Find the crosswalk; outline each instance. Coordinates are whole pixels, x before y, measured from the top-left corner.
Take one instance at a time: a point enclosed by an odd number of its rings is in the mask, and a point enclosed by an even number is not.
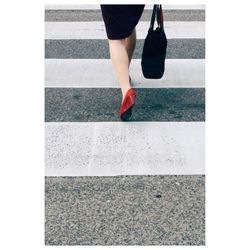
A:
[[[45,244],[51,245],[205,245],[205,89],[205,7],[201,5],[163,5],[166,34],[169,39],[166,62],[166,70],[161,80],[147,80],[142,75],[140,61],[143,43],[147,32],[152,6],[147,4],[137,28],[138,39],[131,64],[130,72],[133,87],[137,89],[138,97],[131,121],[125,123],[120,121],[119,112],[121,101],[121,92],[111,64],[104,25],[99,5],[46,5],[45,14],[45,189]]]
[[[105,26],[103,21],[96,22],[46,22],[45,28],[46,30],[45,39],[102,39],[106,36],[105,30]],[[191,21],[187,22],[175,21],[170,22],[164,22],[164,25],[168,39],[199,39],[197,38],[204,39],[205,35],[204,22],[198,22]],[[147,30],[149,25],[147,21],[142,21],[137,24],[136,30],[137,32],[137,39],[143,39],[145,36],[145,30]]]
[[[94,88],[117,88],[118,84],[115,76],[111,62],[109,59],[59,59],[53,58],[45,61],[45,86],[48,88]],[[204,77],[205,73],[205,59],[166,59],[166,71],[162,78],[157,80],[143,78],[141,67],[141,59],[132,59],[130,67],[130,72],[133,77],[132,84],[138,88],[205,88],[205,81]],[[102,68],[102,77],[96,73],[97,68]]]

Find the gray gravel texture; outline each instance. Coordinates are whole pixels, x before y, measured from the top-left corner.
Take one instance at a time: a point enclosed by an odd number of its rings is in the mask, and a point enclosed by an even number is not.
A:
[[[117,88],[45,88],[45,122],[87,122],[110,121],[120,121],[119,110],[122,98],[121,90]],[[162,89],[156,88],[139,88],[136,89],[137,95],[136,103],[133,109],[133,114],[130,120],[133,121],[205,121],[205,88],[166,88]]]
[[[46,207],[45,240],[45,245],[205,245],[205,176],[126,176],[104,177],[46,177],[45,182],[45,203]]]
[[[50,39],[45,39],[45,58],[47,59],[51,58],[52,59],[74,59],[109,59],[110,57],[108,43],[107,39],[61,39],[63,40],[57,39],[56,40]],[[168,39],[168,43],[166,55],[166,59],[205,59],[205,39]],[[141,58],[144,41],[144,39],[137,39],[136,46],[132,58],[137,59]]]
[[[81,10],[77,9],[79,10],[45,10],[45,21],[48,22],[55,22],[53,21],[60,22],[86,22],[99,21],[103,21],[102,15],[100,10]],[[163,8],[164,21],[205,21],[205,10],[199,9],[193,9],[188,10],[184,9],[178,9],[164,10]],[[144,9],[143,13],[140,19],[140,21],[147,21],[151,20],[152,10],[148,10]]]

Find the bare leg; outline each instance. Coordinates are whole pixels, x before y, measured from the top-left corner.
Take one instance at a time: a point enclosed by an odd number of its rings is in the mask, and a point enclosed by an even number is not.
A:
[[[111,59],[116,73],[117,78],[121,87],[123,98],[124,98],[126,93],[131,87],[129,81],[129,67],[136,41],[136,34],[135,29],[130,36],[124,39],[116,40],[112,40],[108,39],[110,52]]]
[[[136,42],[136,29],[134,29],[131,35],[125,39],[125,44],[129,59],[129,63],[131,62],[132,56],[135,48]]]

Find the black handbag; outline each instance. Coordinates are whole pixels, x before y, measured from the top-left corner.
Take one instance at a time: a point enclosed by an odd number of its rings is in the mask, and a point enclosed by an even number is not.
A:
[[[154,79],[159,79],[163,76],[165,68],[165,61],[167,46],[167,39],[164,31],[163,22],[163,14],[161,5],[154,5],[151,20],[150,26],[146,37],[144,43],[141,62],[142,71],[145,78]],[[154,30],[155,16],[157,20],[158,27]]]

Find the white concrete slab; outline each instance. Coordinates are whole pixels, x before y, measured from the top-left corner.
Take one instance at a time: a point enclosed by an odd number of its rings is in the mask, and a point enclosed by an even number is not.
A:
[[[128,175],[200,175],[205,173],[204,145],[205,146],[204,122],[132,122],[128,123],[118,122],[77,123],[59,123],[46,123],[45,158],[46,176],[103,176]]]
[[[77,87],[81,88],[88,87],[94,88],[107,87],[119,87],[110,59],[45,59],[45,87]],[[130,74],[132,78],[132,83],[134,87],[152,88],[175,87],[173,88],[184,87],[205,87],[205,59],[167,59],[165,63],[166,71],[161,79],[144,79],[141,68],[141,59],[132,59],[130,69]]]
[[[106,39],[107,37],[104,22],[45,22],[45,39]],[[169,39],[180,39],[187,38],[185,39],[205,38],[205,22],[197,22],[199,21],[191,22],[178,22],[175,21],[171,22],[164,22],[164,27],[166,34]],[[143,39],[146,37],[149,27],[149,22],[141,21],[136,25],[137,35],[137,39]]]

